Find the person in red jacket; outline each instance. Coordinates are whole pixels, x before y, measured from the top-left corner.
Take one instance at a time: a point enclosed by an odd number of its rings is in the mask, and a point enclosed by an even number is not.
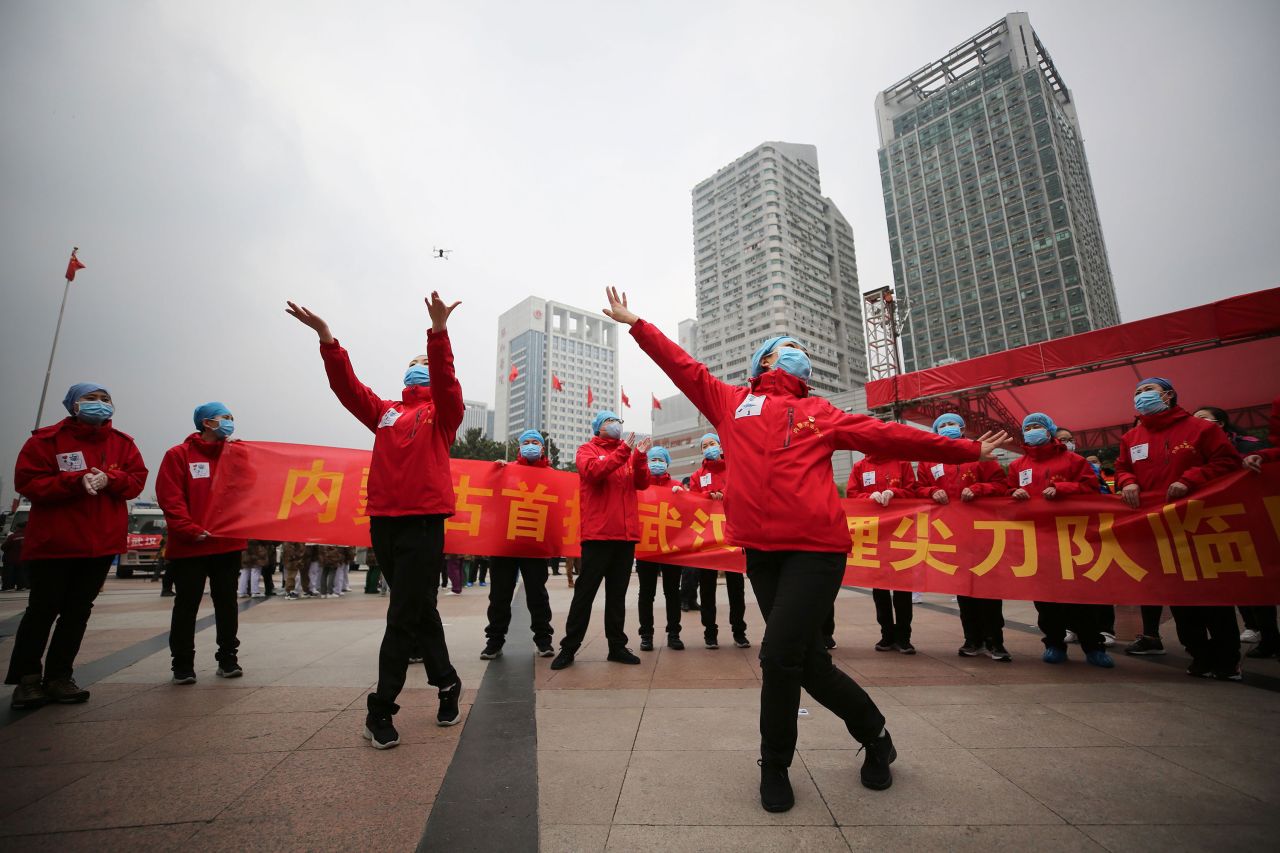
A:
[[[1257,623],[1261,639],[1257,646],[1247,652],[1245,656],[1250,658],[1261,659],[1280,656],[1280,629],[1277,618],[1277,608],[1273,606],[1256,606],[1251,609]],[[1280,461],[1280,396],[1273,400],[1269,420],[1269,447],[1252,451],[1242,459],[1244,467],[1256,474],[1261,473],[1263,462],[1272,463]]]
[[[667,646],[673,650],[684,650],[684,644],[680,638],[681,621],[680,585],[682,566],[637,559],[636,572],[639,582],[638,605],[639,633],[641,640],[640,651],[653,651],[654,620],[653,607],[656,596],[658,581],[661,577],[665,605]],[[676,492],[686,491],[682,484],[671,477],[668,470],[671,460],[669,451],[664,447],[654,445],[647,452],[647,463],[649,471],[650,487]]]
[[[555,671],[572,665],[589,626],[591,609],[600,584],[604,582],[606,598],[604,624],[609,650],[608,661],[638,665],[641,660],[626,647],[625,620],[625,600],[633,564],[635,547],[640,538],[637,492],[649,486],[647,453],[653,443],[647,438],[638,443],[633,432],[622,439],[622,420],[612,411],[599,411],[592,422],[593,439],[579,447],[575,460],[580,479],[582,559],[559,652],[550,667]]]
[[[769,812],[787,811],[795,804],[787,770],[794,756],[801,689],[839,716],[867,753],[861,773],[863,786],[879,790],[890,787],[896,751],[880,710],[861,687],[833,663],[820,638],[821,625],[833,608],[852,542],[832,470],[831,454],[840,448],[899,458],[932,458],[955,464],[985,457],[1008,442],[1008,435],[985,436],[979,441],[946,441],[913,428],[839,410],[825,399],[809,395],[810,359],[798,340],[783,336],[768,340],[754,353],[748,386],[734,386],[721,381],[655,327],[639,318],[614,288],[607,289],[607,317],[631,327],[631,336],[714,426],[734,464],[729,470],[724,497],[727,542],[745,549],[747,573],[766,624],[761,649],[761,805]]]
[[[1056,437],[1061,432],[1050,416],[1039,412],[1028,414],[1023,421],[1024,455],[1014,460],[1009,467],[1009,477],[1013,484],[1011,495],[1017,501],[1037,499],[1056,501],[1074,495],[1097,494],[1097,477],[1090,464]],[[1103,605],[1035,601],[1039,627],[1043,634],[1043,661],[1054,665],[1067,660],[1067,630],[1075,631],[1088,663],[1105,668],[1114,668],[1114,660],[1106,653],[1103,634]]]
[[[702,436],[701,447],[704,462],[690,478],[690,491],[708,496],[711,500],[724,501],[728,466],[718,435],[713,431]],[[716,595],[719,572],[713,569],[698,569],[699,594],[702,600],[700,614],[704,632],[704,644],[707,649],[718,649],[718,629]],[[729,620],[735,647],[748,648],[752,645],[746,635],[745,577],[742,573],[725,571],[726,592],[729,604]]]
[[[29,601],[16,632],[5,683],[16,685],[11,703],[14,708],[34,708],[49,702],[70,703],[85,702],[91,694],[74,683],[73,666],[96,598],[106,578],[114,556],[126,552],[127,502],[142,491],[148,472],[132,438],[112,426],[113,405],[108,389],[93,383],[79,383],[70,387],[62,403],[70,416],[56,424],[35,430],[18,455],[14,486],[31,504],[22,556],[30,577]]]
[[[851,498],[870,499],[882,507],[887,507],[892,499],[914,497],[917,486],[917,478],[910,462],[865,456],[853,465],[846,487],[846,495]],[[911,591],[897,590],[873,589],[872,594],[881,635],[880,641],[873,646],[876,651],[897,651],[910,656],[917,651],[910,641],[913,612],[912,595]]]
[[[1123,501],[1133,509],[1139,508],[1144,495],[1164,503],[1180,500],[1210,481],[1240,468],[1243,462],[1225,433],[1213,423],[1194,417],[1177,405],[1177,394],[1168,379],[1153,377],[1141,381],[1134,391],[1134,405],[1140,422],[1122,437],[1116,463],[1117,483]],[[1195,677],[1213,677],[1225,680],[1240,680],[1240,639],[1233,608],[1225,606],[1171,606],[1177,634],[1193,661],[1186,672]],[[1143,606],[1144,633],[1125,649],[1130,654],[1164,653],[1158,630],[1161,606]]]
[[[217,677],[238,678],[244,673],[238,662],[238,608],[236,598],[242,551],[248,546],[246,539],[212,536],[204,522],[211,509],[212,486],[220,458],[235,427],[234,416],[221,402],[209,402],[196,408],[192,417],[197,431],[166,452],[157,476],[156,496],[165,515],[169,539],[166,555],[172,567],[175,590],[169,639],[174,685],[195,684],[195,620],[207,583],[215,612]]]
[[[956,497],[967,503],[983,497],[1007,495],[1009,490],[1004,470],[992,459],[955,466],[938,463],[921,463],[918,474],[917,496],[930,498],[940,504],[946,504]],[[956,595],[965,641],[958,651],[959,656],[975,657],[985,653],[994,661],[1009,662],[1012,658],[1003,643],[1003,617],[1001,600]],[[945,438],[958,440],[962,438],[965,425],[963,418],[954,413],[946,413],[935,419],[933,430]]]
[[[511,607],[517,581],[522,578],[536,652],[539,657],[551,657],[554,653],[552,645],[553,630],[551,622],[552,615],[546,585],[549,573],[549,560],[545,558],[495,556],[490,559],[489,603],[487,613],[486,644],[479,657],[486,661],[501,656],[511,618]],[[514,464],[520,467],[550,468],[543,435],[538,430],[528,429],[519,436],[519,456]],[[508,464],[500,459],[496,464],[504,465]]]
[[[427,354],[411,358],[403,378],[403,389],[398,400],[385,400],[356,378],[348,353],[333,336],[325,320],[291,301],[287,312],[317,332],[329,385],[343,406],[375,435],[367,487],[371,542],[380,568],[390,589],[385,629],[379,653],[377,689],[368,696],[364,735],[376,749],[388,749],[400,743],[392,719],[401,707],[395,702],[405,683],[410,656],[422,656],[429,684],[438,688],[437,724],[446,727],[460,722],[459,699],[463,687],[451,662],[437,604],[438,588],[444,568],[444,520],[454,513],[456,503],[448,454],[464,415],[462,390],[456,377],[446,321],[460,303],[445,304],[435,291],[426,301],[432,325],[427,337]]]

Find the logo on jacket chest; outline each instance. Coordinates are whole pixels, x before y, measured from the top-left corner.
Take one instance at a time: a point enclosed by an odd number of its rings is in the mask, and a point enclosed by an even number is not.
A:
[[[806,431],[811,432],[814,436],[819,436],[823,435],[821,428],[817,425],[815,417],[809,416],[806,420],[802,420],[796,423],[792,427],[792,434],[797,437]]]

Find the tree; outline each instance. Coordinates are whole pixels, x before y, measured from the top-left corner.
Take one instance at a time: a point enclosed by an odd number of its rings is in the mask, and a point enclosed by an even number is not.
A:
[[[456,440],[450,451],[451,458],[472,460],[489,461],[500,460],[504,458],[504,444],[484,438],[482,428],[472,428],[467,430],[464,436]]]

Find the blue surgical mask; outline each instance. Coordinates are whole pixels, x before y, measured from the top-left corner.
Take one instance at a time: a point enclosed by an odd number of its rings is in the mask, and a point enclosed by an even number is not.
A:
[[[776,351],[777,357],[773,366],[786,372],[802,380],[806,381],[811,377],[812,367],[809,356],[802,351],[793,347],[783,347]]]
[[[111,404],[98,401],[90,401],[77,404],[77,418],[83,422],[92,425],[99,425],[104,423],[112,417],[114,409]]]
[[[615,440],[620,439],[622,432],[622,423],[614,421],[603,425],[600,432],[601,436],[610,439]]]
[[[949,423],[939,428],[938,434],[949,439],[958,439],[962,437],[963,433],[961,427],[953,423]]]
[[[1168,404],[1163,400],[1161,392],[1149,390],[1140,393],[1135,396],[1134,401],[1135,410],[1142,415],[1151,415],[1168,409]]]
[[[660,459],[651,459],[648,463],[648,467],[651,474],[655,476],[660,476],[666,473],[668,469],[668,466],[666,462]]]
[[[1073,440],[1068,440],[1063,442],[1066,449],[1070,452],[1076,452],[1076,444]]]
[[[218,436],[224,439],[228,438],[234,433],[235,427],[235,421],[227,419],[217,420],[217,426],[215,431]]]
[[[722,453],[722,448],[718,445],[714,445],[708,447],[703,450],[704,459],[711,461],[717,461],[721,459]]]
[[[411,386],[430,386],[430,375],[427,365],[414,364],[407,369],[404,375],[404,384],[406,387]]]
[[[1033,429],[1029,430],[1024,430],[1023,435],[1025,444],[1032,446],[1037,446],[1045,444],[1049,439],[1048,432],[1044,429]]]
[[[1101,474],[1101,470],[1100,465],[1093,463],[1089,463],[1095,472],[1095,474]]]
[[[531,462],[536,461],[542,457],[542,449],[541,445],[535,444],[525,444],[520,446],[520,454],[522,458]]]

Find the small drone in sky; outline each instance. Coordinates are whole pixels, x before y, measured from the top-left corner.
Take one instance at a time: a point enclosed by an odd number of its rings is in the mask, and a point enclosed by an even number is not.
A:
[[[451,254],[452,250],[446,249],[441,249],[433,248],[432,252],[435,259],[441,259],[448,260],[448,255]]]

